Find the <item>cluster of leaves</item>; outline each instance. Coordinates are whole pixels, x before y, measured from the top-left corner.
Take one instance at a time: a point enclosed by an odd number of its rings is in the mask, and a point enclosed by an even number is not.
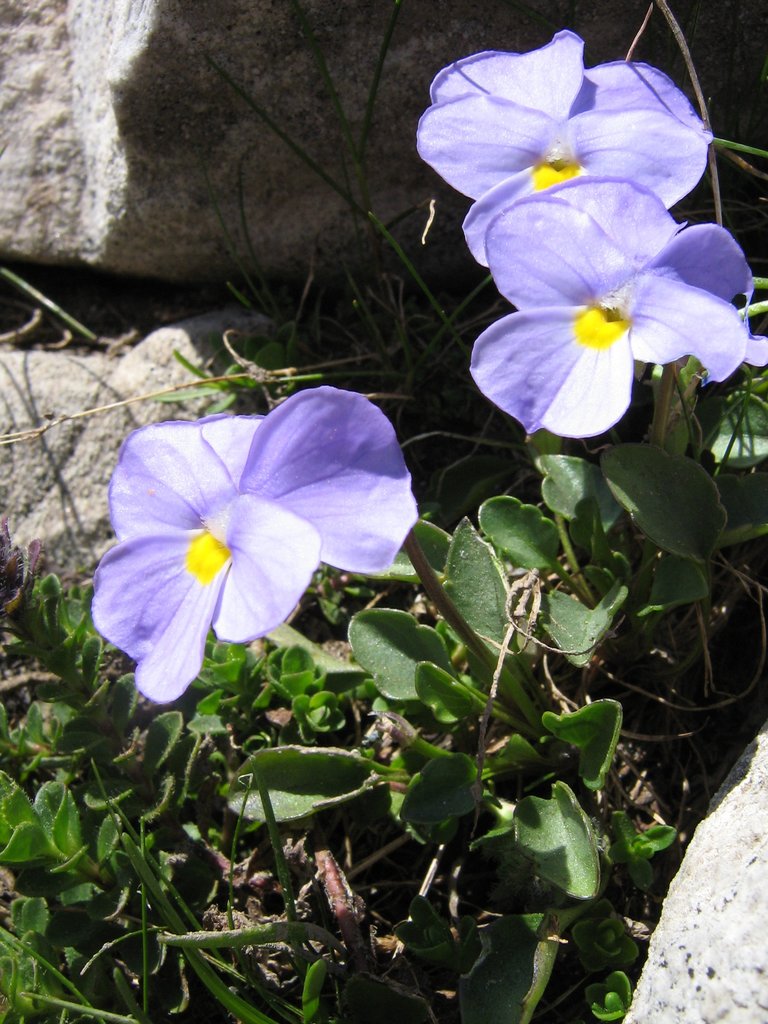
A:
[[[217,903],[231,915],[238,907],[234,863],[246,837],[269,820],[302,829],[323,810],[362,807],[369,821],[388,822],[428,845],[458,842],[477,815],[483,824],[472,848],[494,865],[502,916],[485,927],[468,915],[452,926],[421,896],[396,934],[409,953],[457,979],[464,1024],[512,1005],[516,1022],[529,1020],[543,994],[565,934],[587,973],[611,971],[598,995],[592,985],[586,995],[598,1019],[617,1019],[625,968],[639,953],[605,896],[613,865],[622,865],[643,890],[653,885],[649,858],[673,842],[674,830],[659,825],[639,834],[624,812],[615,812],[610,830],[596,822],[594,796],[604,786],[619,736],[622,707],[607,697],[573,710],[559,706],[538,672],[545,651],[560,693],[597,659],[620,658],[651,640],[654,622],[704,595],[679,572],[664,570],[671,560],[706,582],[707,557],[729,535],[715,485],[692,460],[631,445],[615,447],[597,464],[572,455],[537,454],[545,509],[502,494],[482,503],[476,527],[464,519],[452,534],[424,521],[382,583],[404,595],[420,580],[435,610],[429,622],[403,609],[369,608],[352,617],[349,635],[355,662],[340,660],[283,626],[269,648],[210,643],[201,679],[177,709],[152,713],[139,704],[131,676],[113,669],[89,623],[87,591],[64,593],[54,576],[42,580],[8,624],[17,637],[8,653],[35,657],[62,682],[42,685],[22,720],[0,722],[0,746],[15,775],[2,774],[0,862],[14,873],[14,909],[3,939],[7,958],[20,966],[2,975],[8,1019],[43,1017],[54,1008],[107,1006],[141,1020],[133,989],[138,978],[148,1005],[163,995],[165,1009],[185,1006],[189,966],[216,999],[222,982],[191,944],[179,959],[168,951],[192,933],[200,946],[212,941],[199,916]],[[214,942],[231,947],[315,942],[312,978],[303,961],[305,1020],[322,1019],[339,961],[333,936],[322,935],[329,951],[317,960],[318,926],[287,916],[283,926],[252,924],[213,932]],[[377,712],[379,729],[366,746],[348,742],[351,709],[364,703]],[[404,1000],[417,1020],[425,1000],[376,981],[377,1000],[387,1011]],[[246,971],[235,986],[256,1020],[253,991],[266,998],[262,985]],[[360,981],[349,980],[342,1019],[354,1022]],[[634,571],[651,543],[655,548],[649,572]],[[495,741],[478,763],[476,746],[487,737]],[[694,502],[698,514],[675,515],[683,501]],[[524,777],[531,795],[510,799]]]

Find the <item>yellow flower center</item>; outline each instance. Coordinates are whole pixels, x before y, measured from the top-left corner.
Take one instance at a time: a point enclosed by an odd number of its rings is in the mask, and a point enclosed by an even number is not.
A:
[[[231,556],[229,549],[206,530],[197,536],[190,542],[187,552],[185,561],[186,569],[204,586],[209,585]]]
[[[556,184],[573,178],[581,174],[582,168],[578,163],[564,160],[554,160],[537,165],[533,170],[533,182],[535,191],[544,190]]]
[[[610,309],[606,310],[600,307],[592,307],[576,316],[574,323],[574,332],[578,343],[586,347],[600,350],[607,349],[622,337],[629,329],[631,325],[629,320],[622,319],[619,313]]]

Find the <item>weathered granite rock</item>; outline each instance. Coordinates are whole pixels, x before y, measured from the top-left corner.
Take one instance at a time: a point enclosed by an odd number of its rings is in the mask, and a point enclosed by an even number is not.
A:
[[[0,447],[0,514],[7,515],[15,541],[24,545],[37,536],[43,543],[48,569],[75,569],[89,573],[112,539],[107,506],[107,487],[120,445],[130,430],[150,422],[176,418],[193,418],[204,410],[200,400],[177,405],[148,400],[56,425],[38,438]],[[194,382],[189,373],[174,357],[174,349],[199,366],[212,351],[212,341],[229,328],[262,333],[269,325],[264,317],[234,307],[157,330],[125,354],[113,358],[101,352],[79,355],[52,351],[0,352],[0,434],[23,431],[61,416],[153,392],[179,384]]]
[[[364,211],[369,205],[357,186],[338,119],[295,7],[287,0],[0,0],[0,135],[5,150],[0,161],[0,255],[42,262],[85,263],[110,271],[179,280],[220,279],[236,269],[226,247],[213,196],[242,256],[248,251],[241,230],[240,175],[245,218],[257,258],[268,274],[304,279],[311,266],[321,275],[361,262],[353,221],[345,201],[303,163],[211,66],[212,60],[336,181],[353,192]],[[577,6],[576,22],[568,24],[571,0],[531,0],[525,5],[493,0],[403,0],[381,79],[366,153],[372,208],[384,222],[418,205],[418,211],[397,224],[397,234],[424,271],[472,266],[457,228],[467,203],[417,159],[414,133],[434,74],[449,61],[486,48],[523,50],[543,44],[561,26],[579,30],[588,42],[588,63],[622,57],[639,26],[647,6],[634,0],[598,0]],[[727,116],[729,134],[740,102],[732,93],[723,101],[722,84],[740,82],[751,90],[763,62],[764,0],[724,0],[708,5],[679,0],[675,11],[685,25],[695,20],[694,56],[716,119]],[[357,140],[365,123],[367,98],[394,3],[351,0],[300,0]],[[683,81],[680,58],[657,11],[635,56],[659,63]],[[439,198],[438,213],[426,249],[419,244],[430,196]],[[365,236],[364,212],[356,226]]]
[[[660,922],[651,939],[649,954],[625,1024],[764,1024],[768,1019],[768,944],[763,924],[768,918],[768,837],[765,826],[768,815],[768,728],[767,724],[733,769],[713,801],[708,817],[698,826],[664,903]]]

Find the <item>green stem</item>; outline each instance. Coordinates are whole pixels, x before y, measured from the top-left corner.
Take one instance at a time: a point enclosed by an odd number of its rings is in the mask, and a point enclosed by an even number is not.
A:
[[[768,157],[768,152],[767,150],[718,138],[713,138],[713,144],[720,148],[764,157]]]
[[[573,575],[567,574],[557,563],[553,567],[563,579],[569,583],[578,594],[590,607],[594,607],[597,601],[588,584],[582,570],[569,536],[564,517],[559,513],[555,513],[555,521],[562,547]]]
[[[17,994],[19,998],[28,1000],[58,1009],[75,1013],[79,1016],[84,1016],[107,1022],[111,1024],[135,1024],[134,1018],[102,1010],[89,1006],[85,1006],[62,999],[46,996],[38,993],[21,991]]]
[[[445,590],[429,562],[412,529],[405,541],[405,550],[429,598],[460,639],[488,670],[492,676],[496,669],[497,656],[491,651],[470,626]],[[527,721],[518,720],[514,725],[518,730],[537,737],[541,734],[541,714],[524,688],[522,681],[514,678],[506,665],[502,670],[500,681],[506,694],[513,700]]]
[[[282,890],[285,904],[286,916],[289,922],[293,922],[297,920],[296,908],[292,885],[288,868],[282,849],[282,839],[272,805],[268,788],[257,767],[254,766],[254,779],[260,800],[275,859],[276,871]]]
[[[677,372],[675,363],[670,363],[664,366],[656,399],[650,437],[650,443],[664,449],[670,416],[671,405],[676,389],[676,376]]]

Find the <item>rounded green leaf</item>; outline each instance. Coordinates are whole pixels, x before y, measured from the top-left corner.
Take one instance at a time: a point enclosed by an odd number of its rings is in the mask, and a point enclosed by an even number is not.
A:
[[[544,712],[541,724],[559,739],[580,749],[579,773],[588,789],[598,789],[603,786],[605,776],[611,764],[620,732],[622,720],[622,707],[617,701],[606,699],[595,701],[574,712],[557,715],[552,712]]]
[[[576,598],[560,591],[552,591],[542,595],[541,608],[541,622],[550,637],[572,665],[582,666],[588,663],[597,644],[609,628],[616,613],[626,598],[628,589],[617,580],[594,609],[588,608]]]
[[[556,525],[535,506],[523,503],[511,496],[497,496],[486,501],[479,510],[479,522],[482,530],[496,548],[505,552],[516,566],[529,569],[550,567],[559,553],[560,542]]]
[[[554,934],[554,922],[551,916],[542,914],[504,916],[479,931],[483,950],[469,974],[460,980],[461,1024],[528,1024],[549,980],[559,946]]]
[[[419,520],[412,529],[429,563],[436,573],[442,574],[451,540],[450,535],[431,522],[423,520]],[[382,572],[370,575],[375,578],[396,579],[408,582],[418,582],[418,577],[404,549],[397,554],[391,566]]]
[[[742,476],[727,474],[720,474],[716,480],[722,503],[726,510],[727,518],[726,526],[717,543],[720,547],[745,541],[768,533],[768,473],[753,473]]]
[[[385,609],[371,609],[359,613],[352,620],[349,630],[349,639],[355,658],[360,665],[372,674],[376,685],[382,695],[390,699],[403,701],[420,699],[414,683],[417,665],[422,662],[432,662],[447,672],[451,672],[451,664],[443,641],[434,629],[418,624],[412,615],[402,611]]]
[[[417,666],[415,678],[415,687],[420,700],[431,709],[437,721],[445,725],[451,725],[462,720],[478,709],[478,705],[467,688],[450,674],[432,663],[425,662]]]
[[[605,453],[601,460],[602,470],[614,497],[630,514],[640,530],[662,549],[670,553],[701,561],[708,561],[727,519],[715,483],[701,466],[687,457],[671,455],[654,446],[637,444],[619,445]]]
[[[306,817],[319,810],[350,800],[376,783],[379,778],[373,771],[370,762],[346,750],[334,748],[308,748],[296,746],[285,746],[258,751],[244,763],[230,788],[228,802],[231,809],[251,820],[264,820],[264,813],[253,776],[257,771],[268,790],[275,816],[278,821],[290,821]]]
[[[402,820],[425,824],[437,824],[449,818],[462,816],[473,811],[476,805],[475,786],[477,779],[477,769],[471,758],[463,754],[448,754],[430,761],[411,781],[401,809]]]
[[[602,525],[606,531],[615,523],[621,512],[598,467],[581,458],[561,455],[545,455],[540,458],[541,468],[546,475],[542,483],[542,495],[545,502],[550,509],[570,521],[576,517],[578,504],[585,499],[594,498],[598,504]]]
[[[507,628],[505,575],[501,564],[489,544],[482,539],[469,521],[465,518],[456,529],[447,560],[445,589],[471,628],[482,637],[501,643]]]
[[[678,606],[705,599],[710,594],[710,585],[706,568],[700,562],[674,555],[665,555],[657,564],[648,604],[637,612],[639,619],[654,612],[666,611]]]
[[[704,444],[713,454],[717,462],[721,463],[727,454],[727,466],[732,469],[753,467],[768,457],[768,406],[763,399],[755,395],[747,396],[736,392],[725,399],[716,399],[705,402],[697,412],[704,431]]]
[[[514,815],[515,837],[519,852],[531,861],[535,874],[576,899],[592,899],[597,895],[600,881],[599,857],[596,840],[589,820],[570,789],[565,783],[557,782],[552,785],[552,798],[548,800],[533,796],[526,797],[517,805]]]

